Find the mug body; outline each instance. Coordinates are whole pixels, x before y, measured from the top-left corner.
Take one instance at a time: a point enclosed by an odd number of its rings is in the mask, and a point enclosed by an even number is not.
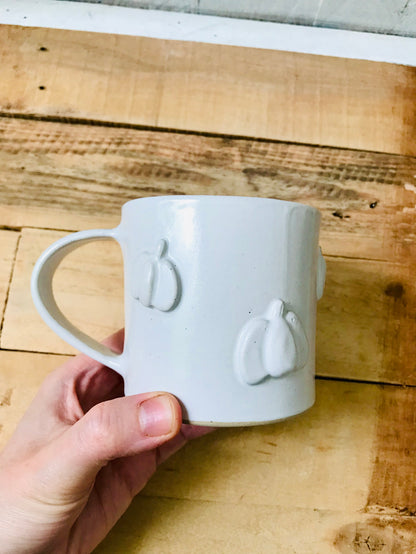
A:
[[[320,216],[318,210],[301,204],[261,198],[206,196],[143,197],[123,205],[121,224],[115,231],[123,252],[125,276],[125,342],[124,359],[125,391],[127,395],[150,391],[168,391],[175,395],[182,404],[185,421],[207,425],[248,425],[281,420],[304,411],[314,403],[315,328],[317,299],[323,286],[318,243]]]

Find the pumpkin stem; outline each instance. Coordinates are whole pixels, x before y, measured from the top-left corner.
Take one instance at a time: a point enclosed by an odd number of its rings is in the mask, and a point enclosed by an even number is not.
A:
[[[158,244],[157,248],[156,253],[157,258],[161,258],[164,254],[167,246],[167,243],[165,239],[161,239]]]
[[[267,319],[271,320],[279,316],[283,318],[284,308],[284,303],[285,302],[280,299],[274,299],[269,306],[267,312],[267,316],[266,314]]]

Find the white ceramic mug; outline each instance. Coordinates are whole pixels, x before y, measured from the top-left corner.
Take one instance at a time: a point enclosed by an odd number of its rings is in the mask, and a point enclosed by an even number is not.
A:
[[[314,381],[316,304],[323,291],[325,276],[325,264],[318,245],[320,214],[315,208],[295,203],[262,198],[207,196],[172,196],[144,198],[130,201],[123,206],[121,224],[114,229],[83,231],[66,236],[50,246],[37,261],[32,278],[32,294],[36,307],[47,324],[60,336],[77,349],[123,375],[126,395],[149,391],[167,391],[175,394],[182,404],[184,421],[205,425],[248,425],[278,421],[302,412],[314,404],[315,392]],[[121,245],[124,262],[125,294],[125,341],[123,354],[116,354],[78,329],[66,319],[56,304],[52,290],[52,276],[65,255],[86,241],[113,238]]]

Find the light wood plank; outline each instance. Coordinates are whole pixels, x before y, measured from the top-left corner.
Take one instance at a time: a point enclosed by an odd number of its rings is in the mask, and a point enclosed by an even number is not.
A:
[[[317,380],[317,404],[308,412],[282,423],[257,427],[221,429],[191,443],[165,462],[143,492],[144,496],[158,496],[210,502],[224,502],[242,505],[275,506],[306,509],[378,512],[384,510],[385,515],[407,515],[415,511],[416,503],[408,484],[415,481],[416,467],[412,462],[416,448],[416,429],[409,409],[416,400],[416,389],[336,381]],[[0,351],[0,408],[1,440],[3,444],[29,404],[44,377],[64,361],[65,357],[31,353]],[[382,477],[389,486],[376,487]],[[392,435],[396,435],[393,455],[392,450]]]
[[[328,510],[353,511],[394,516],[415,515],[416,503],[413,486],[416,476],[416,467],[413,462],[416,452],[416,430],[413,407],[416,400],[416,389],[329,381],[317,381],[317,402],[309,412],[280,424],[253,428],[220,430],[186,447],[166,462],[145,489],[144,494],[213,502],[221,501],[241,505],[264,505]]]
[[[0,30],[0,43],[2,74],[0,85],[0,110],[6,113],[78,118],[245,136],[408,154],[416,154],[416,148],[413,138],[415,123],[413,104],[416,87],[414,69],[403,66],[275,51],[70,31],[2,26]]]
[[[249,428],[222,429],[187,446],[166,462],[144,490],[144,494],[151,496],[164,496],[211,502],[217,501],[247,505],[258,505],[356,511],[365,508],[373,473],[375,453],[373,449],[377,434],[378,410],[383,395],[380,386],[331,381],[317,381],[317,402],[311,410],[298,417],[279,424]]]
[[[415,511],[416,505],[410,484],[415,482],[416,428],[414,424],[412,407],[416,400],[416,389],[325,380],[317,382],[317,403],[308,413],[282,423],[259,427],[222,429],[192,442],[164,463],[145,489],[97,552],[161,552],[174,552],[181,547],[184,552],[211,552],[213,547],[229,551],[302,552],[364,552],[367,546],[383,546],[382,552],[408,552],[416,537],[415,519],[407,516]],[[65,357],[31,353],[0,351],[0,448],[4,444],[33,397],[43,378],[63,361]]]
[[[414,282],[414,265],[410,266],[391,263],[328,257],[327,283],[324,296],[318,305],[317,342],[317,374],[326,376],[416,385],[414,361],[416,354],[416,344],[413,338],[416,334],[416,286]],[[56,276],[55,287],[58,303],[70,320],[95,338],[100,339],[123,326],[123,273],[121,255],[117,244],[112,242],[97,242],[80,248],[64,261]],[[1,341],[2,348],[67,354],[76,352],[45,325],[36,311],[30,296],[30,277],[36,260],[44,249],[63,234],[55,231],[24,229],[16,261]],[[22,320],[25,324],[22,335]]]
[[[371,516],[367,514],[325,510],[267,506],[250,506],[238,504],[215,503],[169,499],[138,497],[104,542],[94,551],[98,554],[133,553],[145,552],[150,554],[175,553],[209,554],[216,552],[233,554],[258,552],[264,554],[341,554],[377,552],[384,554],[397,553],[410,554],[413,550],[416,532],[416,524],[413,518]]]
[[[0,231],[0,334],[1,332],[7,297],[9,290],[15,255],[18,241],[20,233],[11,231]]]
[[[38,354],[23,352],[15,352],[0,350],[0,451],[12,434],[16,426],[31,402],[44,378],[55,368],[63,363],[68,357],[48,354]]]
[[[58,303],[67,317],[84,331],[100,340],[120,328],[124,326],[123,307],[123,280],[121,260],[121,253],[117,244],[111,240],[87,245],[72,253],[63,261],[54,281],[54,288]],[[1,348],[49,353],[72,354],[77,352],[62,340],[42,321],[35,308],[30,293],[30,278],[36,258],[49,244],[61,237],[62,233],[24,228],[16,260],[14,276],[11,286],[8,305],[6,310],[4,329],[1,340]],[[21,322],[25,322],[23,332]]]
[[[325,254],[393,261],[416,259],[416,232],[414,222],[416,206],[416,159],[410,157],[248,140],[228,139],[87,125],[79,125],[0,118],[0,222],[10,226],[33,226],[72,230],[86,228],[118,225],[122,203],[136,197],[165,194],[217,194],[270,197],[307,203],[320,209],[322,216],[321,242]]]

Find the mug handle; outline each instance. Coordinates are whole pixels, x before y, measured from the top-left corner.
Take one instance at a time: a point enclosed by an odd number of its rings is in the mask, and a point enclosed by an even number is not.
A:
[[[65,256],[83,244],[96,240],[103,240],[114,239],[120,244],[117,234],[117,228],[113,229],[101,229],[81,231],[66,236],[53,243],[44,251],[35,264],[31,280],[31,292],[34,303],[43,320],[64,340],[81,352],[114,370],[124,377],[124,354],[118,354],[86,334],[72,324],[65,316],[57,305],[53,292],[52,281],[56,270]]]

